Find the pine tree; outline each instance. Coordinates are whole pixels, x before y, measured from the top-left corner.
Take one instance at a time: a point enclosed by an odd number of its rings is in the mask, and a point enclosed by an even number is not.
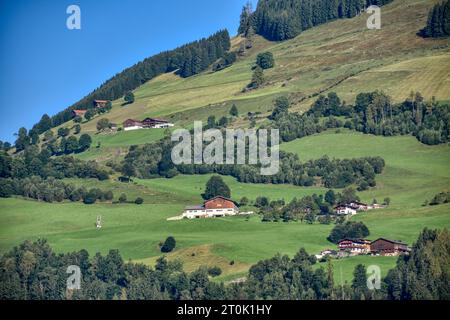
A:
[[[261,67],[257,66],[255,69],[253,74],[251,83],[248,86],[249,88],[254,89],[260,87],[264,82],[264,75],[263,70]]]
[[[443,6],[443,33],[446,35],[450,35],[450,0],[448,0]]]
[[[23,127],[19,129],[17,141],[16,139],[15,143],[16,151],[18,152],[24,150],[30,143],[30,139],[27,133],[27,132],[26,128]]]
[[[234,104],[233,104],[230,110],[230,115],[233,116],[237,117],[238,115],[238,110],[236,105]]]
[[[206,185],[205,193],[201,196],[206,200],[213,198],[217,196],[222,196],[228,198],[232,197],[231,196],[231,192],[229,188],[220,176],[212,176],[208,181]]]

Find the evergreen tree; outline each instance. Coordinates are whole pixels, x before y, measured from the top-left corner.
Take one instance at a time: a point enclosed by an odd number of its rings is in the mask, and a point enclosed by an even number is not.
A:
[[[424,37],[434,37],[432,38],[444,37],[450,35],[450,0],[447,0],[441,3],[438,3],[429,11],[427,23],[425,27],[419,33]]]
[[[251,83],[248,86],[248,88],[253,89],[259,88],[264,82],[264,73],[262,68],[258,66],[254,70]]]
[[[174,237],[170,236],[165,240],[165,241],[161,248],[161,252],[166,253],[168,253],[174,250],[176,246],[176,241]]]
[[[26,128],[22,127],[23,128],[20,128],[17,135],[17,139],[15,142],[15,144],[16,152],[19,152],[23,150],[29,145],[30,145],[30,139],[27,132]]]
[[[239,113],[238,112],[237,106],[234,104],[233,104],[230,110],[230,115],[236,117],[237,117]]]
[[[238,34],[243,34],[241,35],[247,36],[248,32],[251,27],[251,23],[252,5],[250,1],[248,1],[246,5],[243,8],[240,17],[240,22],[238,30]]]
[[[266,69],[273,68],[275,64],[273,54],[270,52],[266,52],[258,54],[256,64],[263,69]]]
[[[135,99],[134,95],[132,91],[129,91],[125,94],[124,99],[124,100],[126,104],[130,104],[134,103]]]
[[[220,176],[212,176],[208,181],[206,185],[205,193],[201,196],[206,200],[213,198],[217,196],[222,196],[227,198],[231,198],[231,193],[230,189],[223,180]]]
[[[79,139],[79,151],[82,152],[90,148],[92,141],[90,135],[86,134],[82,134]]]

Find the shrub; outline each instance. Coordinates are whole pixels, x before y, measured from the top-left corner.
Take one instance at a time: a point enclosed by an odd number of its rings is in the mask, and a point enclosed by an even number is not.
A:
[[[119,202],[121,203],[125,203],[127,200],[127,196],[123,193],[122,193],[119,198]]]
[[[98,198],[97,190],[96,189],[92,189],[84,196],[83,200],[84,204],[94,204]]]
[[[113,200],[114,196],[112,191],[108,191],[104,193],[103,198],[104,200],[109,201]]]
[[[165,241],[161,248],[161,252],[165,253],[169,253],[169,252],[173,251],[176,246],[176,241],[174,237],[170,236],[165,240]]]
[[[240,203],[241,206],[246,206],[249,202],[248,198],[244,196],[245,197],[241,198]]]
[[[217,277],[217,276],[221,275],[222,271],[220,267],[215,266],[208,269],[208,274],[213,277]]]
[[[139,205],[143,204],[144,200],[140,197],[138,197],[137,199],[136,197],[135,204]]]
[[[270,52],[266,52],[258,54],[256,64],[263,69],[266,69],[273,68],[275,63],[274,60],[273,54]]]

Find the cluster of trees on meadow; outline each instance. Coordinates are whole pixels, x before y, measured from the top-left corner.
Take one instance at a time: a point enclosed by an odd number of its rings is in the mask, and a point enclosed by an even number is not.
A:
[[[303,31],[313,27],[337,19],[357,17],[366,7],[373,5],[381,6],[393,1],[391,0],[282,0],[266,0],[264,1],[259,1],[256,11],[252,13],[250,5],[245,6],[242,11],[238,32],[245,35],[253,32],[248,29],[253,29],[257,34],[261,35],[270,40],[280,41],[290,39],[295,37]]]
[[[448,36],[450,35],[450,0],[448,0],[438,3],[430,10],[426,27],[420,31],[421,35],[426,38],[431,37],[436,38]]]
[[[112,250],[105,256],[98,253],[91,258],[86,250],[62,254],[56,254],[44,239],[34,242],[26,241],[0,257],[0,300],[10,300],[117,299],[140,300],[158,300],[162,299],[183,300],[237,300],[246,299],[255,300],[264,299],[287,300],[291,299],[311,300],[390,299],[388,300],[450,299],[448,288],[449,272],[450,233],[446,230],[431,230],[425,229],[420,235],[409,256],[399,256],[396,267],[382,280],[381,290],[369,290],[367,286],[367,273],[364,265],[357,265],[354,271],[354,278],[350,284],[338,285],[334,277],[332,260],[328,260],[326,268],[313,266],[318,262],[302,248],[293,258],[278,254],[272,258],[260,261],[251,267],[245,283],[235,283],[227,285],[210,280],[208,269],[204,266],[191,273],[186,273],[179,261],[168,262],[164,257],[158,259],[154,268],[130,262],[125,263],[117,250]],[[82,276],[80,290],[68,290],[66,286],[68,275],[66,271],[69,265],[79,265]]]
[[[176,165],[172,163],[171,154],[174,144],[169,137],[155,143],[141,146],[131,146],[124,160],[121,171],[124,176],[135,176],[142,179],[164,176],[170,178],[180,173],[189,175],[214,173],[233,176],[240,182],[257,183],[291,184],[302,186],[311,186],[318,183],[328,188],[343,188],[356,183],[364,190],[376,185],[375,176],[381,173],[385,165],[384,160],[380,157],[370,157],[355,159],[331,159],[326,156],[315,160],[311,160],[301,163],[297,155],[280,151],[280,169],[277,174],[269,176],[260,175],[260,165],[196,164],[186,164]],[[224,153],[227,150],[224,145]]]
[[[281,199],[271,201],[268,197],[261,196],[257,197],[253,205],[259,209],[259,213],[262,217],[262,222],[273,222],[284,221],[282,222],[296,221],[305,222],[309,224],[313,224],[317,221],[322,224],[329,224],[333,222],[342,223],[341,219],[336,219],[333,207],[338,204],[344,204],[360,200],[353,188],[349,187],[344,189],[341,193],[337,193],[333,190],[329,190],[323,195],[314,194],[310,196],[305,196],[299,199],[295,198],[288,203]]]
[[[54,202],[60,202],[67,200],[74,202],[82,201],[86,204],[93,204],[97,201],[112,201],[114,197],[112,190],[104,191],[97,188],[93,188],[88,190],[84,187],[77,187],[74,185],[51,177],[44,179],[38,176],[33,176],[21,179],[5,178],[0,178],[0,197],[7,198],[16,195],[51,203]]]
[[[41,142],[38,132],[31,130],[27,132],[26,128],[20,128],[15,143],[16,153],[20,152],[31,146],[36,146],[42,142],[42,148],[45,148],[52,155],[59,155],[84,152],[86,150],[90,148],[92,141],[91,137],[87,134],[82,134],[79,139],[75,135],[81,132],[81,126],[77,123],[74,127],[74,135],[70,136],[71,129],[67,128],[59,128],[56,137],[51,130],[45,131]],[[9,151],[10,147],[4,149],[5,151]]]
[[[289,141],[323,131],[329,128],[338,128],[343,127],[369,134],[391,136],[411,134],[424,144],[433,145],[448,142],[450,135],[450,105],[440,105],[434,99],[430,102],[424,100],[420,93],[412,93],[408,99],[401,103],[392,103],[391,98],[382,92],[377,91],[358,94],[354,106],[343,103],[336,93],[332,92],[325,96],[321,95],[313,104],[310,110],[302,115],[295,113],[288,113],[287,108],[281,110],[275,108],[274,112],[280,110],[272,116],[274,122],[271,127],[279,128],[282,141]]]
[[[77,135],[81,130],[79,123],[84,119],[78,116],[74,118],[73,116],[72,109],[67,109],[56,115],[51,117],[46,114],[43,115],[38,123],[33,126],[29,131],[23,127],[19,129],[15,143],[16,151],[19,152],[23,150],[30,145],[37,145],[40,141],[40,135],[47,136],[48,141],[53,134],[51,129],[73,119],[76,124],[74,128]],[[111,110],[112,106],[111,102],[109,101],[104,108],[94,108],[90,106],[84,117],[88,121],[98,114],[103,114]],[[70,128],[58,128],[58,136],[66,136],[70,133]]]
[[[33,146],[28,148],[21,154],[13,157],[4,152],[0,152],[0,178],[10,178],[23,179],[32,176],[39,176],[45,179],[49,177],[53,177],[58,179],[69,178],[95,178],[101,180],[107,180],[109,177],[109,173],[103,169],[94,161],[83,161],[70,156],[51,157],[47,150],[43,149],[40,152],[38,148]]]
[[[82,134],[79,139],[73,135],[66,138],[64,135],[59,141],[59,142],[55,139],[49,140],[48,142],[44,143],[43,148],[52,155],[68,155],[74,153],[80,153],[85,151],[89,149],[92,143],[92,138],[87,134]]]
[[[253,66],[253,73],[251,81],[246,87],[243,91],[251,90],[252,89],[256,89],[260,87],[264,84],[265,80],[264,74],[264,70],[272,68],[275,66],[275,61],[272,52],[263,52],[259,54],[258,53],[255,66]]]

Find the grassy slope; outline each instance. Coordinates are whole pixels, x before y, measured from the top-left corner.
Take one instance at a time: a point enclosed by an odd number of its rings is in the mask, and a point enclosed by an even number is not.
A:
[[[293,103],[292,111],[303,111],[309,107],[315,98],[303,100],[306,96],[319,92],[335,91],[348,102],[353,102],[356,94],[363,91],[384,90],[396,101],[404,99],[413,90],[418,90],[429,100],[433,95],[439,100],[450,100],[450,58],[449,49],[450,39],[422,39],[415,34],[425,23],[428,10],[436,0],[398,0],[382,8],[382,30],[367,30],[366,25],[367,14],[351,19],[335,21],[309,30],[294,39],[280,43],[272,42],[256,37],[254,47],[247,54],[231,67],[216,73],[207,72],[185,79],[172,74],[163,74],[135,90],[136,103],[122,107],[122,100],[115,101],[111,112],[82,124],[82,132],[92,134],[94,141],[93,148],[77,157],[88,160],[94,159],[100,162],[122,158],[130,144],[140,144],[152,141],[145,137],[150,133],[119,133],[114,137],[94,134],[97,120],[103,116],[119,124],[128,118],[142,119],[148,116],[165,117],[180,126],[191,127],[194,120],[206,120],[209,115],[214,115],[218,118],[227,114],[232,104],[236,104],[242,116],[235,122],[235,126],[246,127],[250,124],[244,117],[248,111],[267,113],[272,109],[274,98],[281,94],[289,94]],[[258,53],[266,50],[273,52],[276,60],[276,67],[266,71],[267,85],[263,88],[245,93],[241,92],[251,78],[251,68]],[[239,47],[240,37],[232,38],[233,47]],[[149,135],[159,136],[164,133],[158,132]],[[101,148],[95,148],[98,142],[102,143]],[[72,122],[62,125],[72,127]],[[109,140],[115,140],[109,145]]]

